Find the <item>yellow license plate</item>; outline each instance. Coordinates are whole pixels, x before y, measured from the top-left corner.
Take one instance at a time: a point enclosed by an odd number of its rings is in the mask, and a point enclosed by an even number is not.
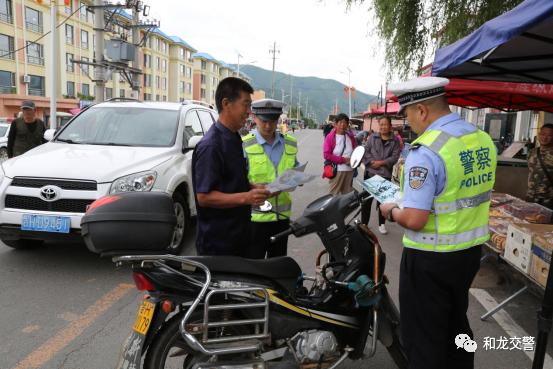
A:
[[[133,328],[134,331],[142,335],[146,335],[147,332],[150,325],[151,324],[155,309],[155,304],[147,300],[144,300],[141,305],[138,312]]]

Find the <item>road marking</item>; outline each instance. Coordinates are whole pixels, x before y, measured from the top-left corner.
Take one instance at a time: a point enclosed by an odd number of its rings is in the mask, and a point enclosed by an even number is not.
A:
[[[523,328],[516,323],[506,311],[502,309],[497,312],[492,316],[503,330],[511,337],[519,337],[530,336]],[[497,306],[498,302],[485,290],[471,287],[470,292],[480,303],[487,312]],[[544,361],[544,368],[553,368],[553,360],[550,355],[546,354]],[[533,362],[534,356],[534,351],[523,351]]]
[[[67,326],[52,337],[16,365],[13,369],[35,369],[41,367],[59,352],[72,342],[76,338],[102,314],[125,295],[131,289],[135,286],[131,284],[120,284],[113,289],[98,300],[81,315]]]

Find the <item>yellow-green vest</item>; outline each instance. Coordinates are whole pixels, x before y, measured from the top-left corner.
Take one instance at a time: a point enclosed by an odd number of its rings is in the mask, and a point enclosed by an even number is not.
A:
[[[439,156],[445,164],[446,179],[443,191],[434,198],[433,208],[426,224],[421,231],[406,230],[403,240],[404,247],[437,252],[450,252],[466,249],[483,243],[489,239],[489,232],[488,227],[491,192],[495,181],[496,163],[496,148],[488,134],[480,130],[460,136],[454,136],[439,130],[427,130],[417,139],[413,143],[413,150],[420,146],[425,146]],[[401,190],[403,193],[405,177],[402,172],[401,179]]]
[[[282,156],[276,169],[271,160],[265,153],[262,146],[258,143],[254,133],[250,133],[242,138],[244,151],[246,152],[249,166],[248,177],[250,183],[257,184],[267,184],[273,182],[276,178],[287,170],[295,167],[297,150],[297,139],[287,134],[283,135],[285,145]],[[252,210],[252,222],[271,222],[290,218],[291,214],[291,197],[289,192],[281,192],[279,195],[268,199],[272,206],[273,212],[261,212]]]

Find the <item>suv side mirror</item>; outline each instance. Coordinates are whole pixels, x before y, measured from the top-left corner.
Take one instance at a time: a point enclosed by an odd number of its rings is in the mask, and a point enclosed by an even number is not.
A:
[[[199,142],[203,137],[202,135],[197,135],[189,138],[187,145],[185,145],[184,150],[193,149],[196,147]]]
[[[43,138],[47,141],[51,141],[54,137],[56,130],[54,129],[49,129],[47,130],[46,130],[43,136]]]

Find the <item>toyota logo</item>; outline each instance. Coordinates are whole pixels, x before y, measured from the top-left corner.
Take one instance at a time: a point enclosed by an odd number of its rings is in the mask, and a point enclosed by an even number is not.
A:
[[[60,189],[59,187],[55,186],[47,185],[49,186],[45,186],[40,189],[40,195],[43,200],[51,202],[56,200],[58,198]]]

